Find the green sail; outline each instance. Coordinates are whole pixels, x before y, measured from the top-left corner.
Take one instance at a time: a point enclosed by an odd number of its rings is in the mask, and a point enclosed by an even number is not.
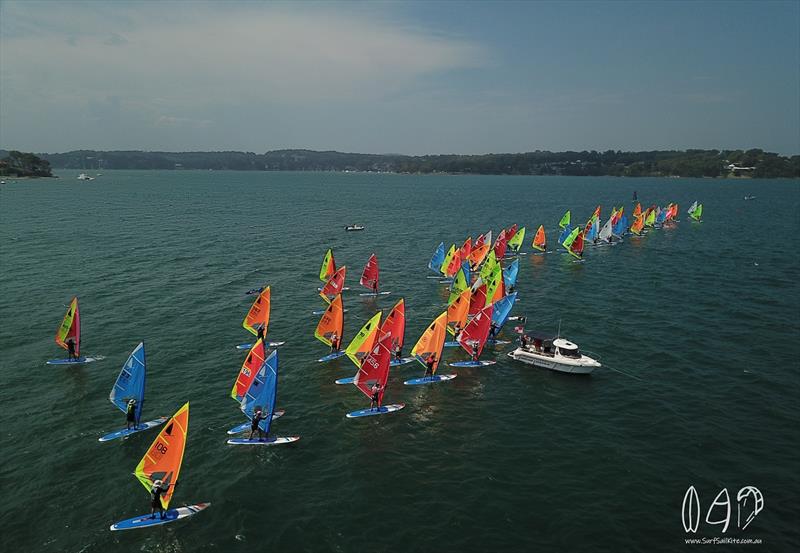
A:
[[[645,225],[650,227],[654,226],[655,222],[656,216],[655,210],[651,210],[648,215],[645,221]]]
[[[493,301],[493,299],[498,288],[503,283],[502,269],[498,263],[492,272],[485,281],[486,281],[486,306],[490,305]]]
[[[378,311],[361,329],[348,346],[345,351],[346,355],[351,359],[356,366],[360,368],[362,361],[373,347],[379,326],[382,311]]]
[[[577,237],[581,230],[582,229],[575,227],[562,244],[569,252],[571,245]]]
[[[448,305],[453,304],[451,303],[460,296],[462,292],[468,288],[469,286],[462,268],[460,268],[458,272],[455,276],[453,283],[450,289],[450,295],[448,301]]]
[[[692,212],[690,216],[694,219],[698,221],[699,221],[702,216],[703,208],[703,204],[698,204],[697,208]]]
[[[559,223],[559,227],[563,229],[567,226],[571,225],[570,224],[571,218],[571,214],[570,210],[567,210],[566,212]]]
[[[495,266],[499,266],[498,260],[492,248],[487,256],[485,262],[480,271],[479,276],[486,282],[487,278],[493,271]]]
[[[456,252],[457,251],[455,245],[451,245],[451,246],[446,255],[440,268],[440,272],[447,277],[447,268]]]
[[[525,227],[521,227],[517,232],[507,243],[507,245],[512,251],[518,252],[523,243],[525,234]]]

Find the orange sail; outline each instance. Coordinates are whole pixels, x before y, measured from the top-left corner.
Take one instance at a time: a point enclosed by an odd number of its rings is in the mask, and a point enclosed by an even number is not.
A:
[[[343,327],[343,306],[341,294],[338,294],[332,301],[321,318],[315,330],[315,337],[327,345],[331,347],[331,338],[335,332],[341,342]]]
[[[156,480],[161,480],[168,488],[160,497],[162,506],[167,510],[178,480],[183,458],[188,428],[189,404],[187,401],[173,416],[165,425],[135,469],[135,476],[145,487],[149,491]]]
[[[247,314],[243,322],[243,327],[253,334],[257,335],[257,329],[262,326],[266,336],[270,315],[271,291],[268,285],[255,300]]]
[[[231,391],[231,397],[241,402],[253,381],[265,358],[265,348],[262,340],[258,339],[249,352],[241,368],[233,387]]]
[[[448,307],[447,312],[447,331],[454,335],[456,334],[454,328],[457,324],[459,328],[463,329],[466,325],[472,291],[468,288],[461,293]]]
[[[444,311],[434,320],[424,332],[413,348],[411,354],[421,363],[427,367],[427,362],[433,354],[435,360],[432,369],[434,374],[441,360],[442,349],[445,341],[448,315]]]
[[[546,251],[546,238],[545,231],[543,225],[540,225],[537,231],[532,244],[533,248],[539,251]]]
[[[633,217],[635,218],[642,214],[642,211],[641,204],[637,202],[637,203],[632,214]]]
[[[392,352],[397,345],[402,348],[404,342],[405,324],[405,319],[404,300],[401,298],[394,306],[389,314],[381,326],[380,331],[381,336],[387,333],[391,333],[391,342]]]
[[[491,244],[484,243],[484,244],[474,247],[469,257],[470,264],[472,269],[474,270],[483,262],[491,248]]]

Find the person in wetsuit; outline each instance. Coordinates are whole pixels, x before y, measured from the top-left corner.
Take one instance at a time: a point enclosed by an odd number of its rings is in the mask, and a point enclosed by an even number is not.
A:
[[[336,333],[334,332],[331,336],[331,353],[333,353],[339,351],[340,347],[340,339]]]
[[[424,377],[433,376],[434,367],[436,363],[436,354],[431,354],[426,361],[426,369]]]
[[[73,338],[69,338],[66,342],[67,347],[68,351],[68,360],[77,360],[78,358],[76,354],[75,342]]]
[[[382,388],[379,383],[375,382],[372,387],[371,390],[372,393],[370,411],[376,408],[380,408],[380,393]]]
[[[257,339],[259,339],[263,341],[261,342],[266,342],[265,337],[264,325],[262,324],[258,326],[257,331]]]
[[[136,417],[136,400],[132,398],[128,401],[127,405],[126,414],[126,429],[130,430],[132,426],[135,430],[137,424]]]
[[[402,348],[399,343],[395,343],[395,345],[393,349],[394,356],[396,361],[401,361],[402,359]]]
[[[161,496],[169,490],[171,484],[165,484],[160,479],[154,481],[150,490],[151,498],[151,519],[155,519],[155,513],[157,509],[162,520],[166,518],[164,508],[161,502]]]
[[[263,413],[262,408],[257,408],[254,412],[253,416],[251,420],[251,430],[249,435],[248,440],[252,440],[254,435],[257,430],[259,435],[259,440],[263,439],[263,431],[261,430],[260,423],[261,421],[266,419],[267,415]]]

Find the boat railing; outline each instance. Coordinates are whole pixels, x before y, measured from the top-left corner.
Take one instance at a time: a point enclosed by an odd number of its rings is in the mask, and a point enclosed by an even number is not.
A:
[[[594,352],[587,350],[581,350],[581,354],[584,356],[589,357],[595,360],[599,361],[602,357],[600,355]]]

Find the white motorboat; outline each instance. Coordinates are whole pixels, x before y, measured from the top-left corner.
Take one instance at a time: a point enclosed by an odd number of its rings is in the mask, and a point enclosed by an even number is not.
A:
[[[539,367],[560,372],[579,374],[590,374],[595,368],[602,367],[600,362],[582,353],[577,345],[563,338],[537,333],[527,337],[525,344],[506,354],[513,359]]]
[[[361,225],[353,224],[355,225],[351,225],[345,226],[345,230],[348,231],[361,231],[365,229],[365,226]]]
[[[77,178],[79,180],[95,180],[93,179],[95,178],[90,176],[85,173],[81,173]]]

